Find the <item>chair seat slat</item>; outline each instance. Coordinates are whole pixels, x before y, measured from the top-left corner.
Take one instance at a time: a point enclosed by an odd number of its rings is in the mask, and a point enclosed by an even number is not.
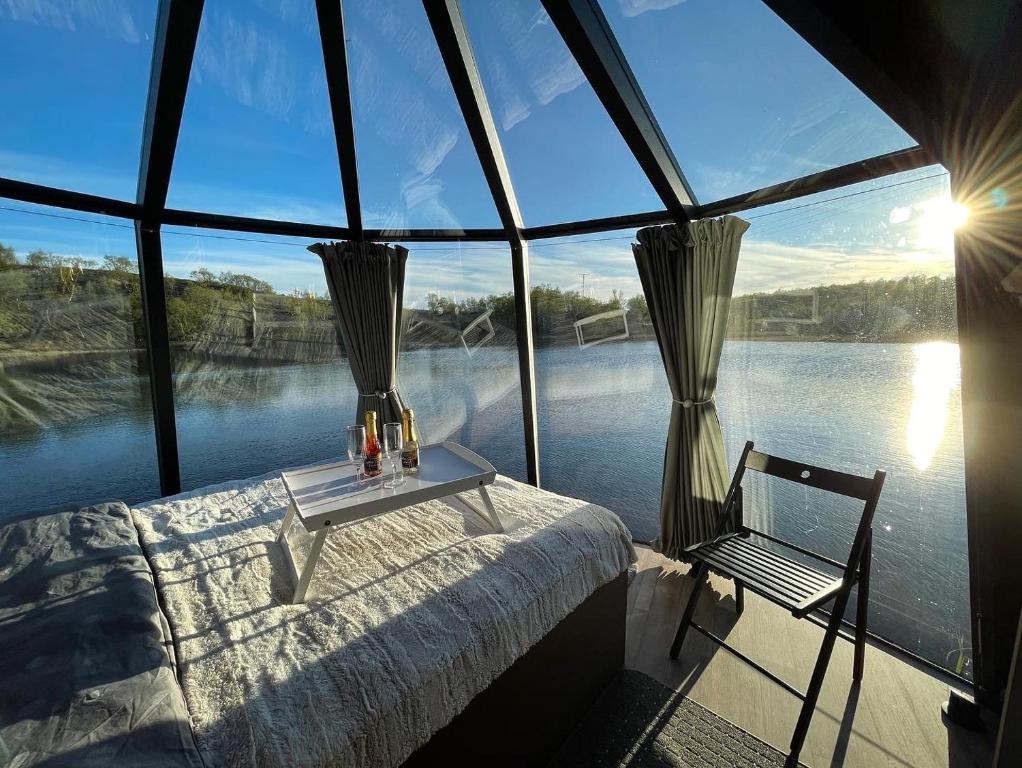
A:
[[[757,561],[734,550],[724,549],[712,549],[704,555],[707,559],[713,558],[727,564],[733,569],[741,572],[742,579],[748,582],[761,583],[769,585],[778,591],[785,592],[797,600],[801,600],[805,594],[811,594],[816,591],[811,585],[791,574],[783,571],[777,572],[765,568]]]
[[[762,546],[743,539],[740,547],[744,556],[762,564],[764,568],[771,571],[792,576],[800,582],[808,582],[820,588],[833,581],[834,576],[828,574],[813,567]]]
[[[701,558],[717,570],[734,577],[751,586],[756,586],[768,590],[782,598],[785,605],[789,603],[796,604],[813,592],[807,588],[801,588],[779,580],[772,579],[747,561],[736,558],[726,552],[712,551],[701,554]]]
[[[726,563],[712,558],[707,558],[703,561],[712,569],[736,579],[753,591],[790,610],[793,606],[798,604],[799,600],[797,596],[784,592],[780,592],[773,586],[764,583],[739,569],[733,568]]]
[[[702,546],[692,552],[693,556],[707,562],[712,568],[741,581],[755,590],[765,591],[788,607],[793,608],[832,584],[835,577],[766,549],[741,537],[731,537]]]
[[[733,553],[736,558],[748,561],[781,578],[786,578],[798,585],[806,584],[815,590],[822,588],[833,581],[834,576],[824,572],[743,538],[738,537],[705,546],[714,550]]]

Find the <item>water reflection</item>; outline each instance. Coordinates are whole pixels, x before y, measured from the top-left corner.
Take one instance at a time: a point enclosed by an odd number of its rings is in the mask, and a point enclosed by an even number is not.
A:
[[[960,387],[960,365],[958,344],[948,342],[928,342],[914,345],[915,367],[913,377],[913,400],[906,433],[907,446],[917,469],[924,470],[928,468],[945,434],[951,393]]]

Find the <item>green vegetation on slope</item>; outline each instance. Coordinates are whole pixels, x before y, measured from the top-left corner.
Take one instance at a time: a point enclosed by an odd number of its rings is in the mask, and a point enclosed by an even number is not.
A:
[[[141,349],[145,346],[136,262],[126,257],[107,255],[101,263],[34,250],[20,264],[11,248],[0,245],[0,354],[9,359],[97,351]],[[217,275],[201,267],[186,279],[166,277],[169,337],[176,349],[206,355],[253,358],[270,362],[310,362],[334,358],[338,353],[330,299],[310,294],[280,294],[270,284],[249,275],[227,272]],[[954,278],[910,276],[895,280],[881,280],[737,296],[732,303],[727,337],[734,339],[862,341],[911,341],[956,338]],[[605,301],[548,285],[537,285],[531,292],[535,340],[541,346],[576,343],[575,322],[601,313],[624,309],[631,339],[644,340],[654,338],[645,299],[640,295],[626,298],[616,293]],[[408,347],[460,345],[460,332],[486,311],[502,343],[508,341],[516,320],[512,293],[456,300],[431,292],[422,309],[405,310],[412,331],[405,337]],[[618,335],[623,331],[623,319],[611,318],[583,328],[587,340]]]
[[[956,338],[957,328],[954,278],[916,275],[892,280],[880,280],[736,296],[732,301],[727,332],[729,339],[825,341],[912,341]],[[641,294],[626,299],[617,294],[604,301],[547,285],[532,288],[533,323],[536,345],[576,344],[575,321],[614,310],[625,309],[630,338],[640,340],[654,338],[646,300]],[[462,329],[488,308],[494,323],[514,328],[514,303],[512,293],[457,301],[431,294],[428,298],[428,312],[455,318]],[[588,340],[622,333],[623,321],[610,318],[583,328]]]

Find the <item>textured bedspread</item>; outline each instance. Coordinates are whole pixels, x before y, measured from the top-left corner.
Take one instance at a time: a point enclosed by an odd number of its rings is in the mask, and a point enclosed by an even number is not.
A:
[[[438,501],[338,527],[329,535],[305,605],[288,605],[291,584],[284,556],[274,542],[286,505],[286,492],[275,474],[213,487],[132,509],[174,633],[185,694],[207,766],[397,766],[465,707],[467,703],[588,596],[635,562],[629,533],[617,517],[601,507],[548,493],[499,476],[490,493],[507,531],[496,535],[457,501]],[[292,544],[306,547],[310,538],[301,530]]]

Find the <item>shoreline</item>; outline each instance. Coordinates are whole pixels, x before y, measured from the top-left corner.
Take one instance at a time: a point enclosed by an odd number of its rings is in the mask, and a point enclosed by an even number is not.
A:
[[[142,356],[148,353],[145,348],[111,348],[86,350],[79,349],[67,350],[49,349],[32,351],[4,349],[0,351],[0,373],[6,365],[15,368],[37,364],[50,364],[65,361],[72,363],[131,356]],[[758,336],[754,337],[746,336],[727,337],[724,342],[805,343],[875,344],[918,344],[932,342],[958,343],[958,339],[947,336],[906,336],[875,339],[847,337],[794,337],[787,334],[768,337]],[[176,351],[187,359],[205,359],[225,362],[258,363],[274,366],[326,364],[348,359],[342,354],[330,360],[302,361],[268,357],[264,358],[236,356],[212,353],[204,354],[193,349]],[[401,351],[406,352],[443,349],[459,350],[461,345],[408,345]],[[575,347],[575,343],[568,341],[557,341],[550,343],[538,342],[534,344],[536,350],[556,348]],[[644,337],[606,342],[615,345],[655,342],[655,336]],[[515,349],[514,345],[502,345],[509,349]]]

